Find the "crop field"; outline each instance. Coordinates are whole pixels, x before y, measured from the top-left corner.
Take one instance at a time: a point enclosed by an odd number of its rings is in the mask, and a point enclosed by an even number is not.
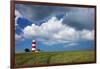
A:
[[[94,51],[65,51],[63,52],[40,52],[34,53],[36,52],[22,53],[16,53],[15,56],[15,62],[16,66],[17,66],[21,65],[19,66],[23,65],[39,65],[54,64],[58,64],[62,63],[60,64],[64,63],[68,64],[66,63],[74,63],[89,62],[93,62],[95,60]]]

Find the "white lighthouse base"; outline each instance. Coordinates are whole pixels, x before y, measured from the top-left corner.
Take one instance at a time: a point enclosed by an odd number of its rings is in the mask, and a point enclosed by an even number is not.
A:
[[[39,52],[39,51],[35,49],[34,51],[32,48],[32,52]]]

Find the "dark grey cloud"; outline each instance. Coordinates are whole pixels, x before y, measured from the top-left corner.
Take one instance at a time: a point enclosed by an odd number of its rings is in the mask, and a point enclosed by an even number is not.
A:
[[[79,7],[81,8],[75,7],[66,7],[54,6],[50,6],[36,5],[22,4],[16,4],[15,7],[15,9],[19,11],[23,16],[25,18],[29,20],[38,25],[40,25],[46,21],[51,17],[54,16],[61,17],[63,16],[58,16],[59,15],[61,14],[65,16],[64,17],[63,24],[68,25],[77,29],[78,30],[87,29],[91,30],[93,29],[94,19],[94,9],[92,8],[83,8]],[[65,14],[68,14],[66,17]]]
[[[80,30],[86,28],[84,29],[89,29],[89,30],[93,29],[94,21],[94,9],[92,8],[73,8],[75,9],[67,13],[69,15],[65,17],[63,21],[63,23],[76,28],[76,29]]]
[[[60,14],[65,14],[67,10],[68,12],[70,9],[69,8],[54,6],[50,6],[36,5],[30,5],[26,4],[28,5],[22,4],[16,4],[15,8],[26,18],[32,21],[35,21],[42,20],[49,17],[53,15]]]

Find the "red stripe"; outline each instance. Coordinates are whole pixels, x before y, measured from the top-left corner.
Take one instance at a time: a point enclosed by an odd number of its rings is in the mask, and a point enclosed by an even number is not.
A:
[[[32,42],[32,44],[36,44],[36,42]]]
[[[32,48],[36,48],[36,46],[32,46]]]

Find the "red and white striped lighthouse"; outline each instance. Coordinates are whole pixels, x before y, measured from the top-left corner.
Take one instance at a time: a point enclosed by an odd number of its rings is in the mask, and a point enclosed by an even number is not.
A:
[[[36,50],[36,41],[34,40],[32,40],[32,52],[35,52]]]

